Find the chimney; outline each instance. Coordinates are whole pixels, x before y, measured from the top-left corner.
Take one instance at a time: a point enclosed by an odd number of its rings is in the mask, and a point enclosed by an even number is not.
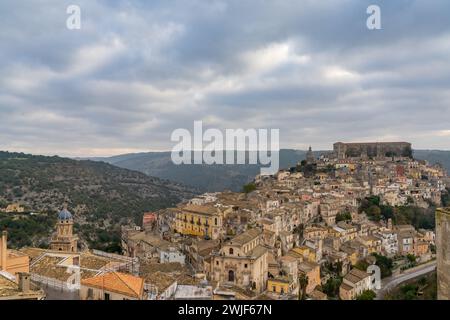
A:
[[[3,231],[0,245],[1,245],[0,250],[1,255],[0,260],[1,270],[2,270],[6,271],[7,263],[7,231]]]
[[[19,289],[21,293],[28,293],[30,290],[30,275],[29,273],[21,272],[19,274]]]

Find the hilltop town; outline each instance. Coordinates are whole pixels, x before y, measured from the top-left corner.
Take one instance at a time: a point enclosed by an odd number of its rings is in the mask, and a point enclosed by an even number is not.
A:
[[[411,272],[422,266],[432,266],[436,258],[436,239],[434,220],[434,208],[447,206],[449,179],[444,168],[413,159],[410,143],[335,143],[333,150],[316,158],[310,148],[305,160],[291,168],[278,171],[275,175],[258,176],[240,192],[205,193],[171,208],[145,213],[141,224],[122,225],[121,252],[116,254],[95,250],[79,251],[78,238],[73,229],[73,215],[67,206],[58,213],[55,234],[50,236],[49,248],[22,248],[18,250],[7,249],[7,232],[2,233],[0,271],[0,298],[42,299],[52,297],[53,292],[65,292],[59,298],[88,300],[131,299],[147,300],[160,299],[339,299],[346,300],[375,298],[379,293],[374,283],[374,274],[367,271],[369,266],[377,264],[384,279]],[[10,203],[7,211],[22,210]]]

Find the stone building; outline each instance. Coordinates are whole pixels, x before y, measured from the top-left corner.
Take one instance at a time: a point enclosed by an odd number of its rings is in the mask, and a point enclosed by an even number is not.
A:
[[[32,284],[30,274],[21,272],[18,275],[18,281],[7,273],[0,271],[0,300],[42,300],[46,297],[44,291],[39,289],[35,289]]]
[[[235,237],[231,240],[223,245],[220,252],[212,255],[211,272],[211,279],[218,282],[253,290],[259,293],[265,290],[268,277],[268,250],[262,246],[261,230],[257,229],[251,229]]]
[[[176,214],[176,218],[173,227],[174,231],[184,235],[188,235],[212,239],[214,240],[219,238],[221,234],[223,221],[223,216],[219,210],[211,206],[189,205],[182,208],[182,210]]]
[[[373,282],[372,275],[366,272],[356,269],[352,269],[343,279],[343,281],[339,289],[339,295],[341,300],[353,300],[362,293],[366,290],[373,290]]]
[[[390,157],[395,156],[412,157],[412,147],[410,143],[404,142],[380,142],[358,143],[346,143],[338,142],[333,145],[334,153],[338,159],[343,159],[351,157],[360,157],[364,158],[369,157],[383,157],[387,156]]]
[[[52,236],[50,244],[50,250],[69,252],[77,252],[77,243],[78,239],[77,235],[73,235],[73,217],[71,213],[65,207],[58,215],[58,219],[56,225],[56,233]]]
[[[141,300],[145,299],[144,288],[144,280],[145,279],[128,274],[117,272],[112,272],[89,278],[81,281],[80,298],[82,300]]]
[[[307,164],[313,164],[315,163],[315,159],[311,146],[310,146],[307,153],[306,154],[306,160]]]
[[[3,231],[1,235],[0,242],[0,271],[4,271],[9,273],[13,275],[17,275],[19,273],[25,273],[29,272],[29,258],[27,255],[15,250],[8,249],[7,244],[7,231]]]
[[[450,300],[450,207],[448,208],[442,208],[436,210],[436,250],[437,254],[438,296],[438,300]]]

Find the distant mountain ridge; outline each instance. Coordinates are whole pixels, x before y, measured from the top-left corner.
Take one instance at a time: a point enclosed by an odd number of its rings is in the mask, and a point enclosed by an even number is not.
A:
[[[139,171],[151,176],[153,176],[174,181],[198,188],[203,191],[221,191],[225,190],[240,191],[243,185],[251,181],[260,171],[261,165],[174,165],[171,160],[171,152],[149,152],[145,153],[126,154],[103,158],[99,157],[90,159],[96,161],[103,161],[120,167]],[[424,150],[414,150],[414,157],[420,160],[427,160],[433,164],[439,162],[450,172],[450,151]],[[280,168],[288,168],[294,166],[299,162],[305,159],[306,155],[306,150],[281,149],[280,152]],[[330,150],[314,151],[316,157],[325,152],[330,152]]]

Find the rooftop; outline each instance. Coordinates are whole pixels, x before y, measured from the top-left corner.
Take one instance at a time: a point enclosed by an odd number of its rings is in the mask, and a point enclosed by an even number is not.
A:
[[[371,275],[366,272],[355,268],[351,270],[344,278],[345,279],[355,284],[370,276]]]
[[[132,297],[137,298],[141,298],[142,296],[144,285],[144,280],[145,279],[128,274],[117,272],[111,272],[105,274],[82,280],[81,283],[82,285],[90,287],[98,288]]]
[[[175,299],[180,299],[184,300],[189,299],[208,299],[212,298],[212,286],[202,287],[190,285],[178,285],[177,288],[175,295]]]
[[[241,246],[257,238],[261,233],[262,232],[258,229],[254,228],[255,229],[250,229],[239,235],[230,240],[229,244],[232,245],[237,245]]]
[[[218,213],[217,209],[211,206],[197,205],[188,205],[182,208],[183,212],[187,212],[196,214],[209,215],[217,215]]]
[[[131,241],[132,240],[137,241],[142,241],[147,243],[154,247],[160,248],[163,249],[168,249],[166,248],[175,246],[171,242],[161,239],[158,235],[146,233],[147,232],[140,232],[130,236]]]
[[[266,253],[269,250],[264,247],[259,245],[253,249],[250,255],[251,257],[256,259],[260,257]]]
[[[7,275],[0,271],[0,300],[7,299],[36,299],[45,297],[43,291],[39,290],[34,290],[32,289],[26,293],[22,292],[19,288],[17,283],[9,279]]]

